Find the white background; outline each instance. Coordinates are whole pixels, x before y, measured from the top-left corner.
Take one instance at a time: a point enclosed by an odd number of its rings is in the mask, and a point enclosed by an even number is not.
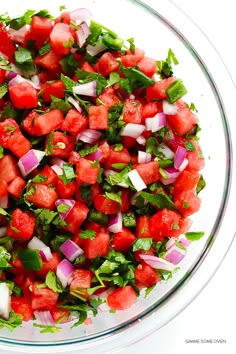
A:
[[[236,283],[235,270],[236,248],[236,239],[219,269],[211,281],[196,299],[179,315],[167,325],[155,333],[128,348],[124,349],[120,354],[139,354],[147,352],[150,354],[200,354],[222,353],[227,354],[232,354],[236,353],[236,339],[235,330],[236,308]],[[236,83],[236,41],[235,0],[224,0],[223,2],[219,0],[173,0],[173,2],[184,10],[199,26],[208,37],[217,49]],[[184,342],[189,339],[219,339],[226,340],[226,344],[192,344]],[[2,350],[0,354],[5,354]]]
[[[236,250],[236,240],[235,240],[222,264],[215,275],[210,282],[196,299],[178,316],[167,325],[145,339],[122,351],[122,354],[139,354],[147,352],[150,354],[212,354],[232,354],[236,353],[236,335],[235,331],[236,307],[236,283],[235,272]],[[232,77],[236,84],[236,4],[234,0],[171,0],[189,15],[198,25],[211,41],[220,54]],[[184,341],[188,339],[221,339],[226,340],[226,344],[191,344]]]

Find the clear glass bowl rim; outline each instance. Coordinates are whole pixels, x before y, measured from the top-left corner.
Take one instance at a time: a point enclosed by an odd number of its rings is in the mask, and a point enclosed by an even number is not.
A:
[[[161,21],[165,21],[171,29],[177,33],[189,46],[193,52],[195,57],[202,63],[203,70],[209,67],[206,56],[202,51],[201,41],[208,44],[214,59],[220,66],[220,70],[212,72],[212,67],[206,71],[211,85],[217,96],[219,105],[225,120],[225,132],[227,144],[227,152],[229,157],[228,164],[229,173],[225,182],[225,188],[224,199],[222,202],[222,216],[214,226],[214,237],[210,238],[203,251],[200,258],[195,263],[192,268],[178,284],[163,302],[144,312],[136,318],[126,322],[111,331],[107,331],[87,339],[69,340],[63,343],[47,342],[31,342],[0,339],[3,344],[0,348],[4,349],[30,352],[32,349],[37,352],[45,348],[49,352],[60,351],[81,350],[99,346],[103,347],[105,343],[112,334],[113,339],[109,340],[111,347],[123,347],[140,339],[140,335],[135,334],[135,332],[142,333],[142,338],[166,324],[191,303],[194,299],[203,289],[213,276],[223,260],[234,238],[236,228],[233,224],[227,231],[230,235],[229,239],[223,244],[221,237],[226,223],[230,221],[233,214],[233,195],[236,195],[235,176],[235,166],[233,152],[234,143],[236,140],[236,133],[232,126],[230,127],[230,121],[233,116],[233,101],[232,97],[236,96],[236,92],[235,87],[228,71],[216,50],[209,40],[195,23],[179,8],[170,0],[146,0],[144,3],[138,0],[127,0],[141,7],[146,11],[154,13]],[[166,308],[168,303],[168,310],[164,320],[156,327],[154,318],[157,310]],[[230,92],[222,92],[216,84],[220,82],[219,71],[224,75],[224,80],[227,80],[228,87]],[[185,302],[177,308],[173,304],[173,295],[179,297],[184,295],[185,293]],[[124,340],[124,331],[129,328],[129,338]],[[188,40],[188,29],[191,28],[191,41]],[[101,353],[105,353],[107,349],[103,348]],[[221,235],[218,235],[219,229],[221,230]],[[193,39],[198,39],[194,44]],[[122,335],[122,345],[120,339]]]

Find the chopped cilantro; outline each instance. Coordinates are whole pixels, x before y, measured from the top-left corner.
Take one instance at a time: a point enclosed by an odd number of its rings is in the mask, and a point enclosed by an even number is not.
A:
[[[203,237],[205,233],[203,232],[187,232],[185,235],[186,238],[191,241],[195,241],[198,240]]]
[[[19,46],[15,52],[14,55],[15,59],[15,63],[24,73],[27,78],[29,76],[28,72],[30,72],[34,71],[34,64],[31,51],[25,48]]]
[[[34,323],[33,322],[33,326],[41,329],[40,332],[41,333],[56,333],[60,331],[61,329],[61,327],[55,326],[50,326]]]
[[[160,191],[160,192],[156,194],[152,194],[145,192],[141,192],[140,195],[145,201],[154,205],[160,208],[161,209],[166,208],[170,210],[176,209],[176,207],[172,200],[163,192]]]
[[[2,83],[1,85],[0,83],[0,99],[4,97],[8,91],[8,85],[6,83]]]
[[[106,198],[114,201],[120,204],[122,203],[121,196],[121,192],[115,193],[113,193],[105,192],[105,196]]]
[[[31,181],[36,183],[40,183],[44,182],[48,180],[48,177],[44,176],[40,174],[36,175],[35,177],[33,177]]]
[[[188,151],[193,152],[195,149],[195,147],[193,143],[189,141],[185,141],[184,144],[185,147]]]
[[[52,48],[50,44],[48,43],[44,44],[39,50],[39,55],[42,56],[49,52],[51,49]]]
[[[205,188],[206,184],[205,180],[202,175],[201,175],[198,181],[196,189],[197,194],[198,194]]]
[[[130,89],[126,92],[131,93],[134,89],[142,88],[146,88],[149,86],[153,86],[154,84],[154,80],[147,76],[138,69],[137,69],[133,67],[129,67],[127,68],[121,64],[120,67],[121,72],[125,75],[125,77],[129,80],[130,88]],[[131,92],[130,91],[131,88]]]
[[[50,107],[52,109],[58,109],[64,114],[62,115],[66,115],[67,113],[72,107],[69,102],[65,99],[63,99],[56,97],[52,95],[51,94],[51,99],[52,101]]]
[[[122,144],[115,144],[114,147],[114,151],[117,151],[115,152],[119,151],[118,152],[121,151],[122,151],[124,147],[123,146]]]
[[[59,10],[60,12],[64,10],[66,10],[66,6],[65,5],[61,5],[59,8]]]
[[[54,131],[51,131],[48,135],[46,147],[45,149],[46,155],[51,155],[53,152],[53,145]]]
[[[74,179],[76,176],[74,170],[73,165],[69,163],[68,164],[64,163],[62,168],[63,172],[63,174],[59,176],[58,177],[62,180],[64,184],[67,184],[74,180]]]
[[[5,247],[1,246],[0,247],[0,271],[3,271],[1,270],[12,268],[12,267],[8,261],[11,259],[11,255],[10,254],[6,249]]]
[[[17,314],[12,310],[10,310],[10,315],[8,320],[4,320],[4,319],[0,317],[0,328],[6,327],[8,330],[12,331],[16,328],[21,326],[22,324],[23,319],[22,315]]]
[[[95,238],[96,234],[96,232],[92,230],[84,230],[79,233],[79,237],[82,239],[89,239],[93,240]]]
[[[81,157],[84,157],[88,155],[97,151],[98,146],[97,144],[91,147],[79,150],[79,153]]]
[[[132,247],[132,251],[134,252],[139,250],[143,250],[148,251],[152,245],[152,238],[139,238],[133,242]]]
[[[66,204],[62,204],[64,203],[60,204],[57,206],[57,210],[59,213],[63,213],[67,212],[70,208],[70,206]]]
[[[63,291],[62,285],[61,284],[55,273],[51,270],[47,273],[45,280],[45,285],[49,288],[55,292],[62,293]]]
[[[2,145],[0,143],[0,160],[4,155],[4,149]]]

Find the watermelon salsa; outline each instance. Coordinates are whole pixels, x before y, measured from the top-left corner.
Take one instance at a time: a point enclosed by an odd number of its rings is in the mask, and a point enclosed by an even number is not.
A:
[[[123,40],[111,30],[93,20],[89,9],[78,9],[70,12],[63,9],[56,19],[47,10],[37,11],[29,10],[20,17],[11,19],[7,14],[0,16],[0,299],[0,327],[5,326],[11,330],[30,320],[44,331],[56,332],[56,324],[71,321],[73,311],[73,327],[86,322],[88,314],[96,315],[104,306],[113,311],[126,309],[133,305],[144,290],[147,294],[160,282],[169,279],[185,255],[189,244],[203,236],[204,232],[190,232],[191,216],[199,210],[201,202],[199,193],[205,185],[201,172],[205,164],[198,138],[199,124],[194,105],[188,105],[183,98],[187,91],[182,81],[173,75],[173,65],[179,63],[170,48],[166,60],[158,60],[148,57],[143,49],[136,47],[133,39]]]

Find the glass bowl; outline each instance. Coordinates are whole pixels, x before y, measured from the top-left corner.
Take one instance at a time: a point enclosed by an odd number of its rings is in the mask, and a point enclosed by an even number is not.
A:
[[[236,224],[232,223],[233,217],[233,196],[235,192],[235,174],[233,160],[233,146],[236,140],[236,133],[232,124],[235,95],[235,88],[227,70],[213,46],[196,25],[178,8],[169,0],[148,0],[144,2],[128,0],[111,1],[107,0],[80,0],[78,4],[68,0],[63,0],[63,4],[71,11],[77,6],[88,8],[92,13],[94,19],[112,29],[125,39],[134,37],[136,46],[144,49],[148,56],[158,59],[165,59],[169,48],[171,48],[181,63],[174,67],[174,74],[182,79],[189,91],[185,98],[185,102],[194,102],[197,108],[201,127],[200,142],[205,157],[206,165],[202,172],[206,182],[206,187],[201,193],[202,204],[199,212],[194,215],[191,231],[204,231],[206,236],[190,245],[186,256],[180,264],[180,269],[170,281],[159,284],[147,297],[141,296],[130,309],[112,314],[108,312],[100,312],[89,325],[83,325],[72,330],[68,324],[62,325],[63,329],[60,333],[48,334],[41,334],[38,328],[32,326],[32,323],[27,323],[12,332],[5,329],[0,329],[0,349],[27,353],[51,352],[75,351],[83,354],[93,350],[103,354],[126,346],[144,337],[164,325],[186,307],[206,285],[220,265],[233,240]],[[56,15],[61,4],[56,0],[48,2],[44,0],[36,3],[26,0],[14,7],[14,1],[1,3],[1,13],[8,11],[10,15],[20,15],[28,9],[48,9],[51,13]]]

